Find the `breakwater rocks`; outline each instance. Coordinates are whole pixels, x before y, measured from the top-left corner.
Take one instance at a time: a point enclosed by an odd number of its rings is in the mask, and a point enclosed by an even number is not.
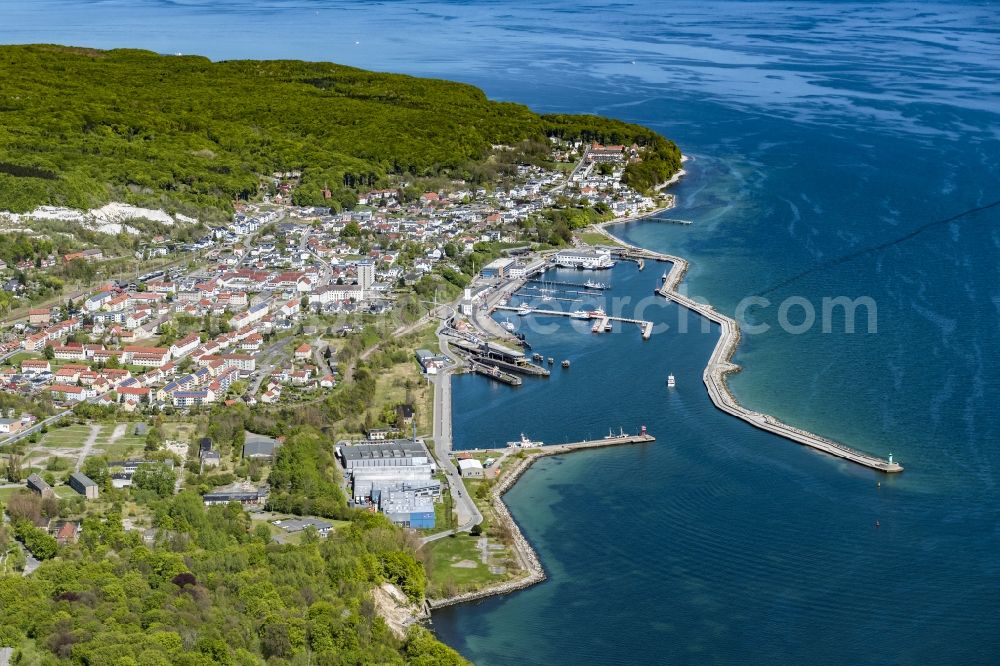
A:
[[[432,610],[444,607],[508,593],[529,587],[546,579],[545,571],[535,550],[524,536],[502,498],[538,458],[581,450],[628,444],[654,442],[655,438],[648,434],[642,433],[638,435],[627,435],[596,440],[547,446],[538,451],[529,452],[512,467],[491,490],[490,502],[498,522],[505,526],[512,538],[512,548],[524,575],[517,578],[442,599],[427,600],[427,607]]]
[[[427,605],[432,610],[444,607],[508,593],[529,587],[544,580],[546,575],[535,550],[526,539],[501,498],[541,454],[531,454],[520,460],[514,468],[510,470],[492,490],[490,501],[498,522],[505,526],[512,537],[512,548],[524,575],[517,578],[480,589],[459,594],[444,599],[428,600]]]
[[[731,392],[726,382],[726,375],[739,371],[740,367],[731,361],[741,337],[739,325],[735,320],[718,312],[709,304],[698,302],[678,292],[678,287],[687,272],[689,265],[684,258],[651,251],[625,242],[612,236],[602,225],[598,227],[600,232],[622,245],[630,256],[652,260],[669,262],[673,265],[662,286],[656,289],[656,293],[706,318],[720,326],[721,334],[703,374],[703,380],[714,404],[719,409],[745,421],[755,427],[772,433],[792,441],[884,473],[897,473],[903,471],[903,467],[890,456],[885,459],[854,449],[846,445],[787,424],[770,415],[750,410],[742,406]]]

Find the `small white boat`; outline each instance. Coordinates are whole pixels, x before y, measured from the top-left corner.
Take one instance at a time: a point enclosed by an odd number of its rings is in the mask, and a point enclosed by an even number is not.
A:
[[[525,316],[531,314],[531,309],[527,304],[522,304],[517,311],[518,316]]]
[[[675,380],[675,376],[673,374],[669,374],[667,380],[667,384],[668,388],[674,388],[676,384]]]
[[[600,307],[588,312],[588,314],[591,318],[600,318],[606,316],[605,311]]]
[[[515,332],[515,325],[508,320],[506,320],[500,324],[502,327],[509,332]]]
[[[591,318],[588,312],[581,310],[577,310],[570,315],[572,319],[581,319],[583,320]]]

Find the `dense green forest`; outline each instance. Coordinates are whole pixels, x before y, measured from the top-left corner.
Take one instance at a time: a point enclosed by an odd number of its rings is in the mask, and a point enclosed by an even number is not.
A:
[[[422,600],[426,581],[423,567],[416,558],[410,538],[381,515],[343,509],[342,516],[351,522],[322,539],[309,531],[298,544],[276,544],[266,523],[254,523],[239,504],[206,507],[192,490],[159,498],[156,493],[134,493],[133,498],[153,516],[152,542],[139,531],[123,530],[123,506],[117,503],[102,515],[85,516],[78,544],[56,548],[55,540],[32,526],[40,516],[62,513],[53,501],[22,490],[7,503],[13,529],[0,529],[0,542],[16,537],[44,562],[31,576],[0,575],[0,644],[18,647],[15,664],[68,663],[132,666],[282,664],[465,664],[465,660],[421,628],[413,628],[405,639],[395,637],[376,613],[369,590],[383,581],[393,582],[414,601]],[[319,440],[315,431],[293,434],[285,445],[310,451]],[[274,479],[279,485],[295,481]]]
[[[333,64],[292,61],[234,61],[214,63],[199,56],[163,56],[136,50],[103,51],[55,46],[0,46],[0,201],[7,210],[24,211],[45,203],[85,208],[116,200],[174,209],[231,208],[232,200],[256,194],[262,173],[301,170],[302,182],[294,194],[299,204],[323,204],[322,189],[329,186],[336,202],[350,204],[356,190],[379,185],[390,175],[472,177],[494,144],[508,144],[550,136],[613,143],[637,143],[648,148],[649,159],[629,167],[628,181],[643,190],[680,167],[677,146],[645,128],[595,116],[537,115],[522,105],[489,101],[482,91],[465,84],[365,71]]]

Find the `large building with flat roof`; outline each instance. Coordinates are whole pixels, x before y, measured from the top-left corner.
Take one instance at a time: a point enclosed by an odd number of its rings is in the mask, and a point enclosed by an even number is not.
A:
[[[430,454],[422,440],[404,440],[365,441],[355,444],[342,444],[337,447],[337,454],[340,458],[346,470],[352,471],[358,468],[377,467],[407,467],[417,465],[426,465],[431,463]]]
[[[481,269],[481,275],[485,278],[504,278],[508,276],[508,272],[511,266],[515,263],[513,259],[505,258],[499,258],[489,263]]]
[[[412,490],[388,489],[384,491],[377,491],[378,498],[373,498],[378,504],[379,509],[392,522],[403,527],[415,529],[431,529],[435,527],[435,517],[434,498],[420,495]]]
[[[609,251],[605,250],[584,249],[578,248],[572,248],[559,251],[555,256],[555,263],[559,266],[568,268],[595,269],[605,269],[613,267],[615,264]]]

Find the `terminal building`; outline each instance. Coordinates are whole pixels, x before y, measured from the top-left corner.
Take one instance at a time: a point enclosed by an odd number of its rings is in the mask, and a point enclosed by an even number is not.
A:
[[[559,267],[598,270],[612,268],[615,264],[611,257],[610,251],[606,250],[586,249],[581,249],[574,248],[559,251],[555,257],[555,262]]]

